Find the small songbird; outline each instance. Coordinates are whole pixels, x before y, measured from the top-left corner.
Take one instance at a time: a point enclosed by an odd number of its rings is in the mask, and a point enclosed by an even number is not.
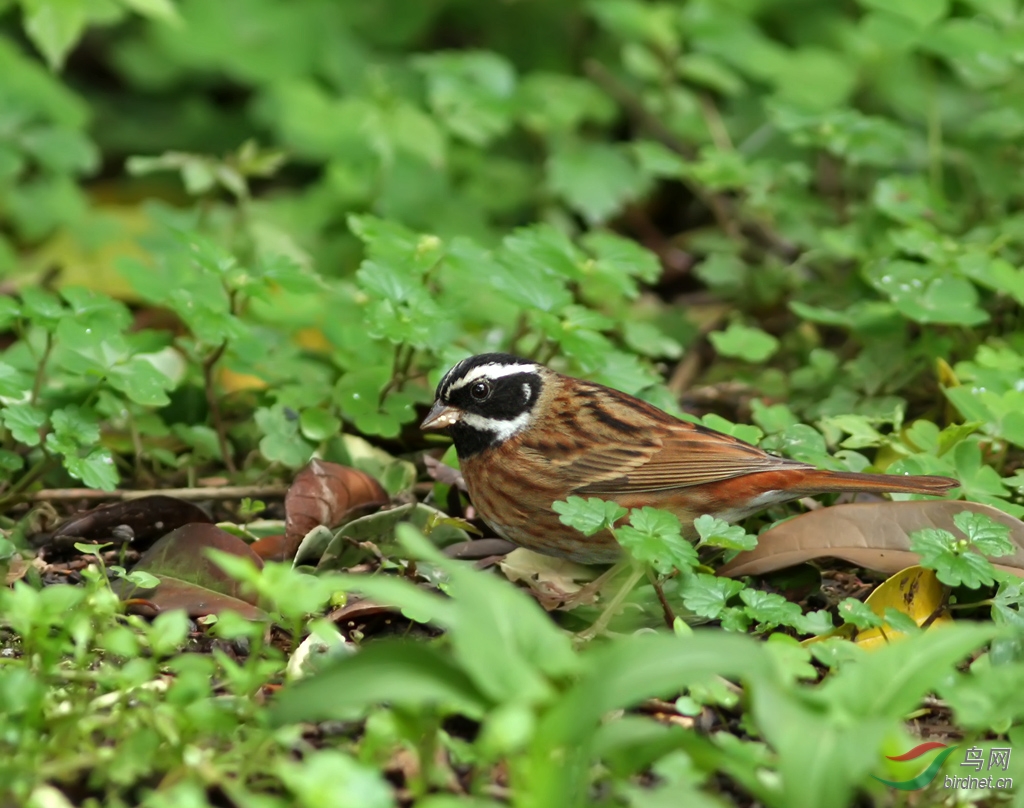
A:
[[[815,494],[846,492],[891,492],[940,495],[960,484],[956,480],[938,476],[902,476],[826,471],[805,463],[774,456],[741,440],[680,419],[632,396],[595,383],[562,375],[540,364],[507,354],[491,353],[469,357],[451,368],[437,386],[435,403],[420,427],[424,430],[447,430],[453,439],[470,497],[481,518],[501,537],[531,550],[584,563],[613,563],[621,552],[609,530],[588,536],[561,522],[551,504],[574,495],[612,500],[627,508],[650,506],[669,510],[681,519],[685,536],[695,537],[692,520],[705,513],[734,522],[772,505]]]

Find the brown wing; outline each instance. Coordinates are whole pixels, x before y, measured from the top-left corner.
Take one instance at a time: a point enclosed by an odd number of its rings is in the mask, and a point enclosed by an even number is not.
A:
[[[813,467],[802,463],[772,456],[740,440],[676,418],[640,400],[609,388],[576,380],[569,396],[554,395],[547,405],[551,424],[561,424],[561,430],[543,432],[549,438],[541,442],[525,441],[520,450],[579,495],[603,496],[662,491],[705,484],[763,471]]]
[[[697,486],[759,472],[801,468],[815,468],[803,463],[773,456],[738,439],[695,425],[679,422],[679,426],[665,430],[661,437],[661,446],[649,456],[645,462],[627,470],[615,479],[594,482],[581,488],[578,493],[592,495],[616,495],[664,491],[679,488]]]

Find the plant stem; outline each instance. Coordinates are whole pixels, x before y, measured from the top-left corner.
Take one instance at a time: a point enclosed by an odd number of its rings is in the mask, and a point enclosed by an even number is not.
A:
[[[35,405],[39,397],[45,376],[46,367],[52,352],[53,346],[53,335],[47,330],[45,338],[45,344],[42,356],[39,360],[34,379],[30,399],[30,404]]]
[[[203,373],[205,394],[212,422],[217,435],[219,448],[228,471],[233,474],[238,471],[231,454],[221,413],[218,399],[214,385],[214,371],[217,363],[223,355],[227,346],[226,340],[203,361]]]

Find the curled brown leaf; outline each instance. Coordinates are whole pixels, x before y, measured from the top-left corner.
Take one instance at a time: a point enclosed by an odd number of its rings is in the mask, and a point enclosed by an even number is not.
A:
[[[994,560],[994,567],[1024,577],[1024,523],[996,508],[981,503],[943,500],[921,501],[859,503],[840,505],[811,512],[785,522],[761,534],[757,548],[742,553],[718,570],[719,574],[731,577],[762,574],[822,557],[837,557],[868,569],[891,574],[919,563],[919,555],[910,551],[910,533],[926,528],[940,528],[959,534],[952,520],[957,513],[967,510],[984,514],[1010,528],[1010,539],[1017,548],[1015,554]]]

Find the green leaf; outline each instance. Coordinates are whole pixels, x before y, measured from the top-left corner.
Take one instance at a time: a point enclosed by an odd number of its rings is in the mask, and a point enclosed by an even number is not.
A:
[[[725,331],[716,331],[709,334],[709,339],[718,353],[723,356],[741,359],[748,362],[757,363],[764,362],[777,352],[779,345],[778,339],[758,328],[746,326],[734,321]]]
[[[270,408],[258,408],[254,417],[257,425],[264,435],[260,441],[260,451],[267,460],[281,463],[290,468],[299,468],[309,461],[313,448],[299,435],[299,419],[297,414],[289,411],[282,405],[278,404]]]
[[[120,0],[124,5],[139,14],[165,23],[180,24],[181,18],[176,8],[171,0]]]
[[[962,511],[954,515],[953,521],[957,528],[964,532],[975,549],[987,556],[1003,556],[1013,554],[1016,548],[1010,539],[1010,527],[1001,523],[982,513],[971,511]]]
[[[119,481],[119,475],[111,452],[104,448],[96,448],[83,457],[73,454],[66,454],[64,458],[64,466],[72,476],[78,478],[89,487],[104,490],[115,490]]]
[[[26,375],[12,366],[0,361],[0,396],[18,399],[28,393],[31,388],[31,382]]]
[[[629,158],[624,150],[608,144],[583,142],[566,142],[555,147],[549,159],[547,170],[551,189],[565,199],[568,205],[593,224],[603,222],[621,210],[626,203],[635,199],[645,190],[646,180]]]
[[[676,569],[685,570],[699,564],[695,547],[681,535],[681,524],[678,518],[670,512],[650,507],[644,507],[630,511],[629,524],[618,528],[613,531],[618,542],[638,561],[649,563],[663,573]]]
[[[979,300],[977,291],[973,284],[963,278],[940,273],[928,265],[902,260],[893,260],[878,263],[866,268],[865,273],[869,281],[881,292],[886,295],[903,315],[919,323],[936,323],[973,326],[989,321],[989,314],[978,305]]]
[[[699,573],[685,577],[681,592],[685,606],[697,615],[712,619],[718,618],[730,599],[740,592],[744,587],[743,582],[704,573]]]
[[[1019,631],[1024,630],[1024,581],[1013,576],[1001,581],[997,591],[992,600],[993,618],[995,622],[1012,626]]]
[[[97,443],[100,437],[100,430],[98,422],[94,415],[74,405],[53,411],[50,420],[57,438],[74,446],[91,446]]]
[[[721,547],[731,550],[753,550],[757,545],[757,537],[746,533],[741,526],[731,526],[725,521],[706,514],[695,519],[693,524],[699,535],[702,542],[707,545]]]
[[[318,442],[338,434],[341,429],[341,421],[322,407],[312,407],[303,410],[300,417],[300,428],[303,436],[310,440]]]
[[[571,496],[565,502],[557,501],[552,504],[553,510],[560,514],[559,519],[562,523],[570,526],[582,532],[584,536],[590,536],[602,530],[610,528],[629,511],[614,502],[602,500],[594,497],[586,499],[576,496]]]
[[[108,378],[111,386],[124,393],[134,402],[147,406],[162,406],[171,402],[166,391],[174,388],[175,384],[151,362],[141,357],[133,357],[123,364],[117,364],[110,368]]]
[[[834,627],[833,619],[831,613],[826,610],[818,610],[805,613],[795,626],[800,633],[814,635],[821,635],[831,631]]]
[[[492,52],[459,51],[419,56],[412,63],[426,74],[429,100],[431,108],[453,134],[477,146],[484,146],[507,131],[512,122],[513,98],[516,86],[516,76],[512,64],[504,58]]]
[[[911,534],[910,550],[921,555],[921,566],[934,569],[939,580],[950,587],[963,585],[972,588],[993,585],[996,570],[985,557],[969,550],[971,543],[967,540],[959,540],[950,532],[935,528],[925,528]]]
[[[860,5],[870,9],[876,9],[898,15],[913,22],[916,26],[926,27],[945,17],[949,10],[948,0],[859,0]]]
[[[781,595],[748,588],[744,588],[739,594],[741,599],[746,605],[746,613],[763,628],[778,625],[795,626],[799,624],[803,616],[800,606],[789,601]]]
[[[381,640],[349,657],[343,658],[278,693],[270,712],[270,721],[276,726],[304,721],[346,720],[367,710],[373,705],[385,702],[396,705],[445,707],[471,717],[483,715],[487,701],[459,665],[436,648],[421,643]]]
[[[5,407],[0,414],[5,426],[16,440],[28,446],[38,446],[41,440],[40,430],[47,420],[46,413],[40,408],[27,404],[16,404]]]
[[[393,808],[397,804],[392,787],[383,774],[373,766],[358,761],[353,757],[337,749],[324,749],[310,752],[302,757],[301,762],[283,758],[274,768],[284,785],[293,796],[296,805],[321,805],[325,808],[357,805],[361,808]]]
[[[87,16],[87,6],[85,0],[23,0],[25,11],[25,28],[26,32],[54,70],[62,67],[67,54],[80,37],[85,27]]]
[[[391,392],[381,401],[381,392],[390,379],[390,370],[387,366],[358,370],[344,374],[338,381],[333,392],[333,399],[346,419],[353,421],[358,429],[365,434],[387,437],[397,436],[403,425],[415,419],[416,412],[413,406],[416,400],[411,393],[401,391]]]
[[[884,619],[878,615],[866,603],[851,597],[847,597],[838,604],[838,613],[845,623],[851,624],[862,630],[877,627],[884,625]]]

